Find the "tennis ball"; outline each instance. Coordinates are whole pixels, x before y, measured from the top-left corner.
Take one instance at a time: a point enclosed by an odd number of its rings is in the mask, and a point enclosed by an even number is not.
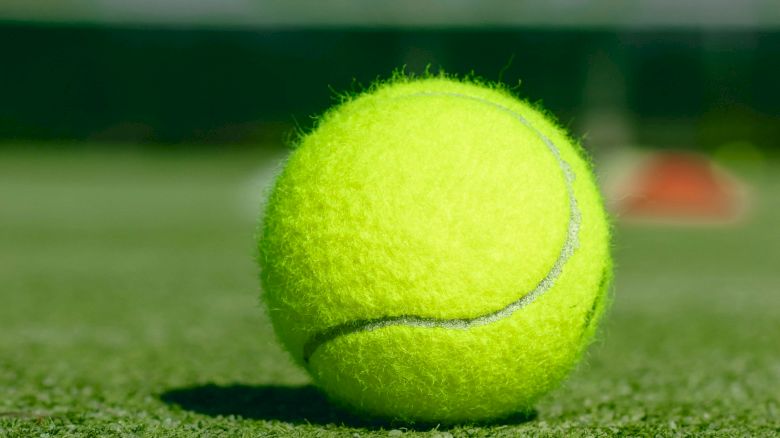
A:
[[[380,84],[330,110],[292,152],[270,190],[259,238],[259,258],[264,296],[277,335],[295,359],[332,400],[371,416],[411,421],[455,423],[487,420],[531,411],[535,402],[564,378],[584,352],[604,309],[611,272],[608,222],[588,162],[580,148],[542,112],[500,88],[440,77],[416,80],[402,79]]]

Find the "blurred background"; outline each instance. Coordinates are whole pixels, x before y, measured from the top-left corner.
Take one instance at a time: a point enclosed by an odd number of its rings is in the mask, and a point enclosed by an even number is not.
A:
[[[72,1],[45,4],[11,0],[0,9],[3,66],[0,78],[0,140],[84,143],[160,145],[164,147],[218,149],[226,145],[279,150],[296,130],[308,130],[314,117],[334,102],[336,92],[358,90],[398,69],[413,74],[445,72],[505,82],[524,98],[544,104],[602,162],[609,197],[621,200],[643,190],[626,181],[625,171],[645,159],[634,148],[697,151],[725,164],[755,170],[776,153],[780,137],[780,90],[775,82],[780,71],[780,11],[771,1],[729,2],[635,2],[630,5],[608,1],[510,2],[506,1],[417,4],[413,1],[383,3],[344,1],[313,7],[305,2],[200,1],[194,5],[172,0],[154,2]],[[615,207],[617,211],[644,209],[633,205]]]
[[[721,427],[777,427],[778,353],[780,218],[780,9],[774,0],[509,1],[491,0],[362,2],[353,0],[318,2],[261,0],[139,1],[95,0],[40,1],[4,0],[0,5],[0,299],[0,381],[9,392],[0,402],[0,412],[34,412],[78,427],[111,423],[116,418],[91,415],[106,405],[135,412],[134,421],[153,427],[138,412],[169,415],[150,394],[236,382],[253,385],[248,397],[264,398],[266,385],[306,385],[308,381],[279,350],[258,301],[253,235],[265,188],[296,133],[311,128],[314,117],[333,103],[338,92],[356,91],[398,69],[410,74],[446,73],[505,82],[521,97],[542,104],[591,152],[614,221],[617,274],[615,306],[590,368],[566,389],[566,399],[546,402],[551,421],[573,417],[596,428],[601,421],[694,427],[720,422]],[[296,422],[297,415],[261,408],[202,406],[195,394],[176,403],[197,412]],[[687,420],[673,419],[666,405],[691,406]],[[330,419],[312,406],[309,418]],[[581,420],[576,409],[587,409],[592,416]]]
[[[780,141],[778,67],[780,10],[773,1],[719,2],[682,1],[590,2],[560,0],[555,2],[465,1],[446,3],[336,1],[316,8],[305,2],[228,0],[199,2],[82,0],[35,2],[5,0],[1,9],[2,99],[0,110],[0,137],[7,139],[189,143],[279,143],[280,133],[296,123],[303,124],[332,103],[333,91],[354,90],[399,68],[419,75],[427,69],[504,81],[530,100],[542,102],[579,136],[587,135],[587,145],[599,151],[636,144],[714,152],[733,142],[769,154]]]

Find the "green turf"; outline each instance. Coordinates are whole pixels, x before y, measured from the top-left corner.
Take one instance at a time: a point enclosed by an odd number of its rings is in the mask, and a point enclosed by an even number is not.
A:
[[[495,424],[442,427],[369,423],[334,409],[310,386],[304,373],[294,367],[277,345],[259,304],[253,235],[263,184],[273,168],[261,153],[99,152],[89,149],[57,151],[50,148],[0,153],[0,436],[134,436],[395,436],[401,434],[432,436],[599,435],[780,435],[780,231],[780,176],[759,179],[755,216],[747,226],[727,228],[618,227],[615,240],[617,273],[615,301],[596,346],[566,385],[540,402],[536,419]]]

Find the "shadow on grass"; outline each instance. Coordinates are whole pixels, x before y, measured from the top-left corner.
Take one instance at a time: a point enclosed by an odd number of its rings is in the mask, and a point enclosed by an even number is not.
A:
[[[257,386],[239,385],[221,386],[209,384],[200,386],[173,389],[161,394],[160,399],[165,403],[178,406],[183,409],[211,416],[238,416],[248,419],[273,420],[297,424],[314,424],[323,425],[332,424],[370,428],[385,428],[406,427],[411,429],[424,430],[434,428],[447,429],[436,424],[407,423],[398,421],[389,421],[370,419],[352,414],[331,403],[313,386]],[[518,424],[530,421],[536,418],[536,412],[529,414],[519,414],[497,422],[483,423],[481,425]]]

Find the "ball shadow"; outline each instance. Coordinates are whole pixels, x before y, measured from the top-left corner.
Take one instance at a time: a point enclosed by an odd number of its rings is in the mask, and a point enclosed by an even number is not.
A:
[[[224,386],[207,384],[198,386],[171,389],[161,394],[160,398],[165,404],[173,405],[185,410],[211,416],[239,416],[247,419],[280,421],[295,424],[310,424],[325,425],[332,424],[373,429],[403,427],[419,430],[427,430],[432,428],[447,429],[447,425],[419,423],[410,424],[406,422],[367,418],[353,414],[332,403],[313,385],[301,386],[252,386],[239,384]],[[529,414],[520,414],[487,423],[476,423],[483,425],[494,425],[519,424],[534,420],[537,415],[535,411]]]

